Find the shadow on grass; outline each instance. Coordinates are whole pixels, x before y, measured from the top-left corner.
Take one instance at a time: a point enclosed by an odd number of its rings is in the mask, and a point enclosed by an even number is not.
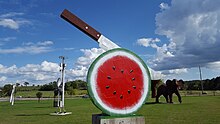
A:
[[[167,104],[169,103],[162,102],[156,103],[158,102],[148,102],[144,103],[147,105],[148,104]]]
[[[43,116],[48,115],[49,117],[49,114],[18,114],[14,116]]]

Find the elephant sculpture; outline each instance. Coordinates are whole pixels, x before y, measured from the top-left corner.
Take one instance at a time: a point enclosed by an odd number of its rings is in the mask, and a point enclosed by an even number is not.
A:
[[[181,104],[182,102],[182,100],[178,90],[181,88],[183,88],[184,83],[183,80],[179,80],[179,81],[175,79],[174,78],[171,82],[171,80],[167,80],[165,85],[164,83],[159,86],[158,85],[156,99],[156,103],[159,103],[159,98],[162,94],[165,98],[167,103],[173,103],[172,98],[173,93],[174,93],[178,96],[178,100]]]

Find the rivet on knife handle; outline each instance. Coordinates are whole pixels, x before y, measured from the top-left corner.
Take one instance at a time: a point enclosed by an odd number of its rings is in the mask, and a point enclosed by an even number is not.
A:
[[[101,33],[97,31],[82,20],[72,13],[65,9],[61,14],[61,17],[76,27],[80,30],[85,33],[93,39],[98,42],[98,40],[101,35]]]

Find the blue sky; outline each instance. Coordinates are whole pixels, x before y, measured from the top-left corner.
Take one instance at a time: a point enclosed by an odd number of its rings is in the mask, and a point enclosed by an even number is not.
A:
[[[199,79],[198,66],[202,66],[203,78],[212,78],[219,76],[220,68],[220,40],[220,10],[218,6],[220,2],[208,0],[186,0],[182,1],[174,0],[142,0],[136,1],[114,0],[108,1],[98,0],[88,1],[84,0],[72,1],[32,0],[28,1],[22,0],[10,0],[6,1],[0,0],[0,86],[9,83],[21,83],[27,80],[31,84],[43,84],[48,83],[57,79],[59,75],[59,67],[60,59],[58,58],[60,55],[68,57],[66,61],[67,65],[66,76],[68,80],[85,79],[86,74],[89,66],[94,59],[103,52],[95,41],[81,32],[77,29],[59,17],[63,9],[67,9],[78,16],[93,27],[120,46],[134,52],[142,58],[150,68],[155,70],[153,78],[172,79],[174,78],[186,80],[190,80]]]

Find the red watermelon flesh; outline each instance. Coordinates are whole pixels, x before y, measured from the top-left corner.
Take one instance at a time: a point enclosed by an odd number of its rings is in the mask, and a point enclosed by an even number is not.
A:
[[[142,72],[138,64],[129,58],[125,56],[118,55],[111,58],[106,61],[98,68],[97,79],[97,88],[99,89],[96,89],[99,97],[100,97],[105,104],[112,108],[119,109],[124,109],[133,107],[136,103],[138,103],[142,95],[143,91],[143,77]]]

